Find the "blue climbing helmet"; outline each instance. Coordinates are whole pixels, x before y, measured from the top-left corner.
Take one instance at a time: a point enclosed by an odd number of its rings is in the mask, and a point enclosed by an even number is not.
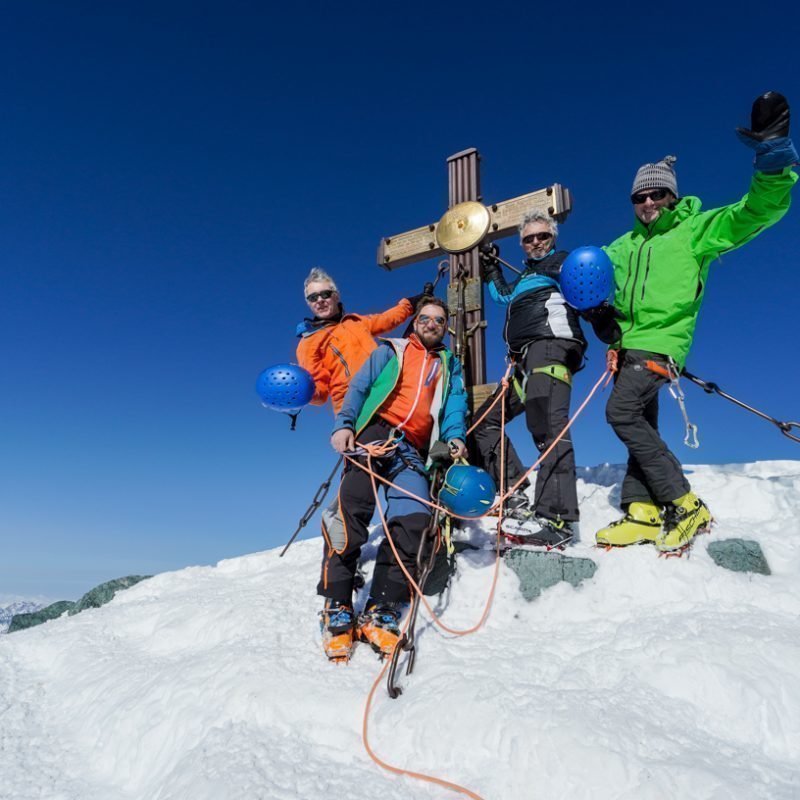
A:
[[[442,505],[450,512],[460,517],[475,518],[479,517],[486,513],[494,502],[496,491],[494,483],[490,475],[481,468],[466,464],[452,464],[445,474],[443,486],[439,494],[439,499]]]
[[[270,409],[290,414],[294,414],[310,402],[314,394],[315,388],[313,380],[309,372],[296,364],[285,363],[272,366],[262,371],[258,377],[256,385],[256,390],[264,406]]]
[[[571,251],[565,259],[562,265],[559,279],[563,296],[568,303],[578,310],[586,310],[597,306],[607,299],[613,287],[613,264],[605,252],[600,248],[592,246],[584,246]]]

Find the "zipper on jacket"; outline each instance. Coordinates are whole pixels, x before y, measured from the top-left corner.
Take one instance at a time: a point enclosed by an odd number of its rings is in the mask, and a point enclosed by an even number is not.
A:
[[[400,424],[396,426],[396,430],[401,430],[404,428],[411,418],[416,409],[420,397],[428,360],[430,354],[426,351],[422,364],[416,395],[411,408],[407,416]]]
[[[631,291],[630,306],[631,328],[633,327],[634,321],[634,312],[635,294],[636,282],[638,278],[641,254],[649,236],[649,232],[647,237],[646,237],[640,246],[639,251],[637,254],[636,268]]]
[[[350,377],[350,372],[349,367],[341,352],[337,349],[334,345],[330,344],[331,349],[341,362],[344,368],[346,377]]]
[[[641,299],[644,299],[646,283],[649,273],[651,253],[652,253],[652,247],[648,251],[647,261],[646,264],[646,268],[641,294]]]
[[[636,267],[631,288],[629,308],[630,314],[630,324],[627,330],[621,333],[620,342],[622,345],[622,340],[625,334],[629,333],[633,328],[635,324],[634,315],[635,291],[639,270],[641,253],[649,238],[649,232],[640,246],[637,255]],[[629,265],[632,258],[632,253],[629,259]],[[630,265],[629,268],[629,272],[628,281],[630,278]]]
[[[629,253],[628,268],[627,276],[625,284],[622,291],[622,297],[624,298],[628,285],[630,281],[631,273],[631,269],[632,253]]]

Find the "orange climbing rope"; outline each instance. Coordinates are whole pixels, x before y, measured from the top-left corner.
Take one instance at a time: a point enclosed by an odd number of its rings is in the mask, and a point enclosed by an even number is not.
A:
[[[500,528],[505,500],[549,454],[570,428],[600,387],[608,384],[612,377],[611,373],[606,369],[592,388],[587,396],[559,434],[520,480],[507,492],[503,493],[505,457],[505,403],[501,406],[500,497],[497,503],[499,516],[492,584],[481,616],[476,624],[469,628],[461,630],[449,627],[438,617],[426,599],[421,589],[401,560],[392,537],[380,502],[376,479],[435,509],[446,511],[437,504],[417,496],[377,474],[372,469],[372,458],[387,454],[398,446],[391,441],[362,445],[367,455],[367,466],[363,465],[346,455],[349,461],[369,474],[382,526],[396,561],[414,592],[427,610],[432,621],[443,630],[458,637],[468,635],[480,629],[486,620],[492,605],[499,575],[500,553]],[[375,693],[391,661],[387,660],[371,687],[364,708],[362,727],[362,741],[369,756],[378,766],[391,772],[445,787],[475,800],[483,800],[480,796],[467,788],[437,777],[393,766],[379,757],[370,747],[368,735],[368,719]],[[510,366],[502,380],[503,388],[491,405],[470,430],[476,426],[507,391]],[[481,516],[487,516],[494,511],[494,507]]]
[[[419,497],[409,490],[399,486],[379,475],[374,476],[382,483],[436,510],[442,511],[457,519],[472,520],[495,515],[497,508],[515,491],[552,451],[572,426],[601,385],[607,385],[613,376],[606,370],[602,374],[580,406],[564,427],[521,478],[505,493],[501,492],[497,501],[481,517],[465,517],[458,515],[427,499]],[[390,441],[378,444],[358,445],[369,455],[378,456],[387,454],[384,448]],[[370,469],[349,456],[344,457],[353,465],[366,472],[371,473]],[[505,432],[501,430],[501,446],[505,440]]]

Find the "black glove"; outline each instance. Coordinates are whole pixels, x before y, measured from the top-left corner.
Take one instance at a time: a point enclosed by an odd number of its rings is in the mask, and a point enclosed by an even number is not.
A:
[[[429,457],[432,462],[442,464],[446,464],[453,460],[452,459],[448,445],[442,441],[437,441],[432,445],[429,453]]]
[[[790,112],[788,103],[781,93],[767,92],[759,97],[753,104],[751,115],[751,129],[737,128],[737,136],[744,144],[755,151],[754,167],[757,171],[769,174],[779,173],[798,162],[798,153],[789,135]]]
[[[615,344],[621,337],[621,330],[617,320],[623,318],[622,314],[612,305],[605,301],[598,306],[578,312],[580,316],[591,324],[597,338],[605,344]]]
[[[497,259],[500,253],[499,246],[495,244],[483,243],[479,249],[479,258],[481,278],[485,281],[493,281],[497,275],[501,274],[499,263]]]
[[[786,98],[778,92],[768,91],[754,101],[751,112],[751,129],[737,127],[737,132],[742,139],[749,139],[761,142],[789,136],[790,110]]]
[[[411,296],[406,298],[416,312],[417,304],[424,299],[427,299],[434,296],[434,286],[432,282],[425,282],[422,293],[417,295]]]

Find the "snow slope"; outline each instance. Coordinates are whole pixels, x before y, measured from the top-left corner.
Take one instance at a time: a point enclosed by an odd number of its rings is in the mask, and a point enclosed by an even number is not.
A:
[[[577,589],[562,583],[528,604],[519,595],[517,578],[504,564],[490,620],[478,634],[457,640],[421,623],[417,666],[401,698],[391,701],[381,687],[370,720],[371,744],[379,755],[397,766],[443,776],[493,800],[712,798],[716,800],[800,798],[800,461],[693,468],[692,485],[708,502],[718,521],[713,534],[699,539],[689,559],[659,559],[650,546],[605,553],[580,542],[571,552],[597,561],[597,575]],[[383,772],[367,757],[360,738],[365,698],[380,664],[363,646],[348,667],[331,667],[320,652],[314,591],[320,554],[320,539],[297,543],[282,560],[276,550],[158,576],[120,594],[107,606],[0,638],[0,796],[5,800],[273,800],[451,798],[454,792]],[[464,628],[478,619],[492,577],[492,553],[474,552],[461,556],[457,580],[437,605],[450,625]],[[615,516],[621,469],[606,467],[580,473],[585,536]],[[705,550],[710,540],[735,536],[759,540],[774,573],[770,576],[735,574],[715,566]]]

